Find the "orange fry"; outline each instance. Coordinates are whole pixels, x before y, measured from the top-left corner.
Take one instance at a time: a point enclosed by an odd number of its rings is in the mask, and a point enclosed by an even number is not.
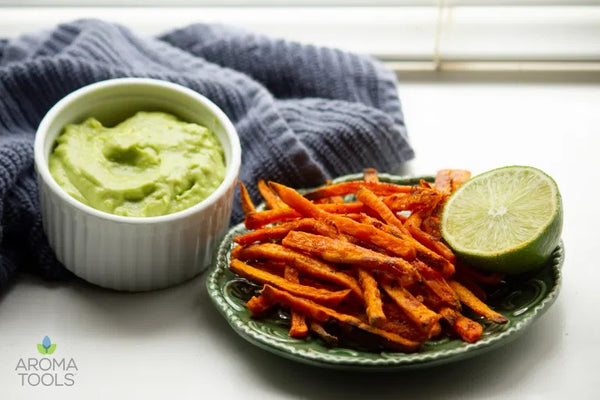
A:
[[[263,179],[260,179],[257,184],[258,189],[262,196],[265,201],[266,206],[270,209],[287,208],[287,205],[282,201],[277,196],[270,188]]]
[[[384,223],[363,213],[357,216],[358,221],[364,224],[368,224],[376,228],[397,238],[403,239],[415,248],[416,257],[430,265],[440,272],[445,277],[450,277],[455,271],[454,265],[441,256],[423,245],[411,236],[395,226]],[[380,245],[378,246],[389,251],[391,250],[384,245]]]
[[[323,204],[316,206],[321,210],[329,213],[338,214],[343,214],[357,212],[361,212],[363,209],[363,204],[358,202],[348,203],[338,204],[334,203],[328,204]]]
[[[457,295],[440,273],[419,260],[413,262],[413,264],[423,279],[424,286],[426,286],[432,293],[436,295],[439,301],[455,309],[460,309],[460,301]]]
[[[248,245],[257,242],[266,242],[283,238],[289,231],[299,229],[307,219],[303,219],[286,222],[276,225],[253,230],[245,234],[234,237],[232,241],[242,246]]]
[[[344,198],[341,196],[331,196],[333,197],[325,198],[321,199],[320,201],[339,204],[345,203]],[[329,180],[328,179],[326,185],[330,185],[333,183]]]
[[[309,331],[305,316],[293,310],[292,309],[291,316],[291,325],[289,331],[289,336],[296,338],[302,338],[307,336]],[[284,272],[284,278],[293,283],[299,283],[299,275],[297,270],[292,267],[286,266]]]
[[[264,242],[282,239],[289,232],[293,230],[306,231],[332,237],[338,237],[339,235],[338,231],[333,227],[311,218],[304,218],[287,222],[254,230],[242,235],[237,236],[232,240],[239,245],[248,245],[257,242]]]
[[[355,328],[366,333],[372,334],[379,339],[379,344],[383,347],[401,351],[410,352],[417,350],[420,346],[419,342],[413,341],[391,332],[388,332],[378,328],[370,326],[359,319],[350,315],[343,314],[307,299],[293,295],[266,284],[264,288],[261,292],[270,302],[285,305],[297,311],[312,320],[323,323],[335,322],[344,326]]]
[[[464,316],[459,312],[450,308],[443,308],[439,311],[442,316],[449,324],[456,333],[464,340],[469,343],[473,343],[480,339],[483,332],[483,327],[476,322]]]
[[[279,208],[275,209],[262,211],[257,211],[246,215],[245,224],[246,228],[251,229],[256,229],[261,228],[271,223],[288,221],[302,217],[302,214],[290,208]],[[342,213],[351,213],[363,211],[363,203],[346,203],[344,204],[325,204],[313,205],[318,209],[327,212],[344,214]]]
[[[265,258],[270,260],[284,262],[297,269],[300,273],[342,286],[351,290],[359,300],[363,298],[362,291],[357,281],[351,276],[343,272],[338,271],[330,265],[322,261],[274,243],[262,243],[244,247],[236,251],[236,257],[244,260]]]
[[[391,332],[393,332],[405,338],[420,342],[423,342],[440,334],[442,329],[441,325],[438,321],[432,326],[430,332],[425,333],[416,328],[413,322],[409,320],[404,320],[392,321],[388,319],[382,324],[381,329]]]
[[[285,203],[301,215],[307,217],[318,219],[323,219],[328,215],[322,208],[327,204],[320,204],[318,205],[313,203],[295,190],[284,185],[274,182],[269,182],[270,187],[274,190]]]
[[[255,212],[256,208],[252,201],[248,192],[247,189],[243,183],[243,182],[238,180],[239,185],[240,189],[241,204],[243,212],[247,215],[248,215]]]
[[[419,245],[414,244],[417,249],[417,259],[431,266],[440,273],[441,273],[444,278],[447,278],[453,275],[455,271],[455,267],[453,263],[419,243]]]
[[[394,286],[388,282],[382,282],[382,286],[384,290],[397,305],[404,311],[408,318],[417,325],[418,329],[424,332],[429,332],[437,321],[441,318],[439,315],[425,306],[422,302],[418,301],[412,294],[402,287],[398,286]]]
[[[439,320],[432,325],[429,332],[425,332],[418,327],[406,314],[403,310],[399,308],[397,304],[387,296],[384,301],[383,306],[387,319],[381,328],[393,332],[397,333],[402,336],[410,339],[423,342],[438,336],[442,333],[442,327]]]
[[[367,188],[363,186],[361,186],[356,194],[358,200],[377,213],[386,223],[399,229],[403,234],[408,235],[408,232],[405,228],[402,223],[389,208],[377,195]]]
[[[477,282],[481,284],[488,285],[498,285],[505,278],[505,274],[498,272],[485,272],[477,270],[469,266],[462,264],[457,264],[456,268],[458,272],[465,275],[470,277]]]
[[[432,238],[439,241],[442,238],[440,230],[440,216],[436,214],[437,212],[437,207],[432,213],[424,218],[421,223],[420,229],[432,236]]]
[[[345,264],[350,264],[370,270],[381,270],[389,272],[396,276],[404,278],[411,282],[417,279],[413,266],[402,258],[389,256],[343,241],[303,232],[292,231],[282,240],[282,244],[287,247],[302,251],[330,262]]]
[[[293,189],[277,183],[269,183],[284,202],[304,216],[313,218],[327,222],[330,222],[342,233],[353,236],[362,241],[370,243],[391,253],[409,260],[415,258],[415,249],[411,244],[401,238],[395,237],[387,233],[377,229],[370,225],[357,222],[345,217],[327,213],[325,208],[317,206],[305,198]]]
[[[477,314],[482,316],[493,322],[500,324],[504,324],[508,322],[507,318],[501,314],[493,310],[475,296],[472,292],[455,280],[449,280],[448,283],[458,296],[461,302],[464,304]]]
[[[381,294],[379,290],[377,282],[370,272],[362,268],[359,268],[358,273],[359,282],[363,291],[365,306],[366,304],[366,312],[369,323],[374,326],[380,327],[385,322],[386,318],[383,309],[381,298]]]
[[[379,182],[379,178],[377,170],[373,168],[365,168],[363,171],[364,178],[362,179],[366,182],[376,183]]]
[[[325,221],[330,221],[338,231],[344,234],[352,236],[361,241],[371,244],[396,256],[409,260],[415,259],[416,251],[412,243],[402,238],[394,236],[384,231],[378,229],[373,226],[367,224],[363,224],[341,216],[335,215],[326,216]]]
[[[322,339],[325,344],[330,347],[334,347],[338,345],[338,339],[336,336],[332,335],[326,331],[324,327],[319,323],[311,321],[309,325],[310,331],[313,332]]]
[[[263,296],[254,296],[245,304],[251,312],[251,317],[259,317],[271,308],[274,305]]]
[[[466,170],[456,169],[442,169],[437,172],[435,179],[435,187],[440,191],[448,194],[453,192],[461,185],[465,182],[469,180],[471,176],[470,172]]]
[[[398,193],[387,196],[383,198],[384,203],[394,212],[407,211],[433,210],[436,206],[444,197],[442,193],[435,189],[419,186],[412,186],[410,192],[404,193]]]
[[[485,290],[471,277],[467,275],[461,273],[458,271],[452,278],[464,286],[478,298],[482,301],[487,301],[487,294]]]
[[[455,263],[456,258],[453,252],[444,244],[441,241],[437,240],[432,236],[423,231],[419,227],[422,220],[418,213],[412,213],[408,218],[405,224],[406,227],[412,236],[423,245],[433,251],[434,251],[452,263]]]
[[[350,290],[348,289],[336,292],[332,292],[328,290],[315,288],[299,284],[278,276],[254,267],[237,259],[233,259],[230,263],[230,268],[233,272],[254,282],[265,283],[271,284],[289,292],[304,297],[309,298],[314,301],[325,305],[335,306],[348,297]]]
[[[324,186],[308,193],[305,195],[307,199],[312,200],[336,196],[343,196],[356,193],[360,186],[365,186],[378,195],[390,195],[396,193],[407,193],[411,191],[411,186],[406,186],[383,182],[348,181],[334,184],[328,186]]]

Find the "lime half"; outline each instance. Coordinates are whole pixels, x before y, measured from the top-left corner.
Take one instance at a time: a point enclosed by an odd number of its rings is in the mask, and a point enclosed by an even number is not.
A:
[[[515,274],[531,271],[543,266],[559,243],[562,229],[562,202],[558,187],[552,178],[537,168],[525,166],[508,166],[483,173],[469,180],[453,193],[445,205],[441,221],[441,230],[443,238],[461,260],[478,268]]]

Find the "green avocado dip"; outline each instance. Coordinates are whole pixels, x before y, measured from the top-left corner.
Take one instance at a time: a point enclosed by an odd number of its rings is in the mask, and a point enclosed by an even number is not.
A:
[[[49,169],[57,183],[72,197],[96,209],[121,216],[146,217],[165,215],[189,208],[209,196],[223,181],[225,173],[224,151],[214,133],[204,126],[185,122],[170,114],[159,112],[139,112],[114,127],[105,127],[96,119],[90,118],[80,124],[68,124],[59,136],[49,159]]]

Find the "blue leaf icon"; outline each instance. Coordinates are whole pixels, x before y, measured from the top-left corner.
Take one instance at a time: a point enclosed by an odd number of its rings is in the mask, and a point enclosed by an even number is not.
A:
[[[52,344],[50,339],[47,335],[43,338],[42,345],[46,350],[50,348],[51,344]]]

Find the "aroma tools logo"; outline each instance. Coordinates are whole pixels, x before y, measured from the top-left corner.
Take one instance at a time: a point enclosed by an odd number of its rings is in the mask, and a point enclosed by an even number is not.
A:
[[[54,354],[57,348],[57,344],[52,342],[49,336],[45,336],[41,343],[37,343],[37,350],[43,357],[36,357],[20,358],[15,368],[17,375],[20,379],[21,386],[73,386],[75,383],[75,377],[78,370],[77,364],[73,358],[67,358],[47,357]]]
[[[46,335],[43,339],[41,344],[39,343],[37,344],[37,348],[40,354],[44,355],[49,354],[53,354],[56,349],[56,344],[51,342],[50,338]]]

